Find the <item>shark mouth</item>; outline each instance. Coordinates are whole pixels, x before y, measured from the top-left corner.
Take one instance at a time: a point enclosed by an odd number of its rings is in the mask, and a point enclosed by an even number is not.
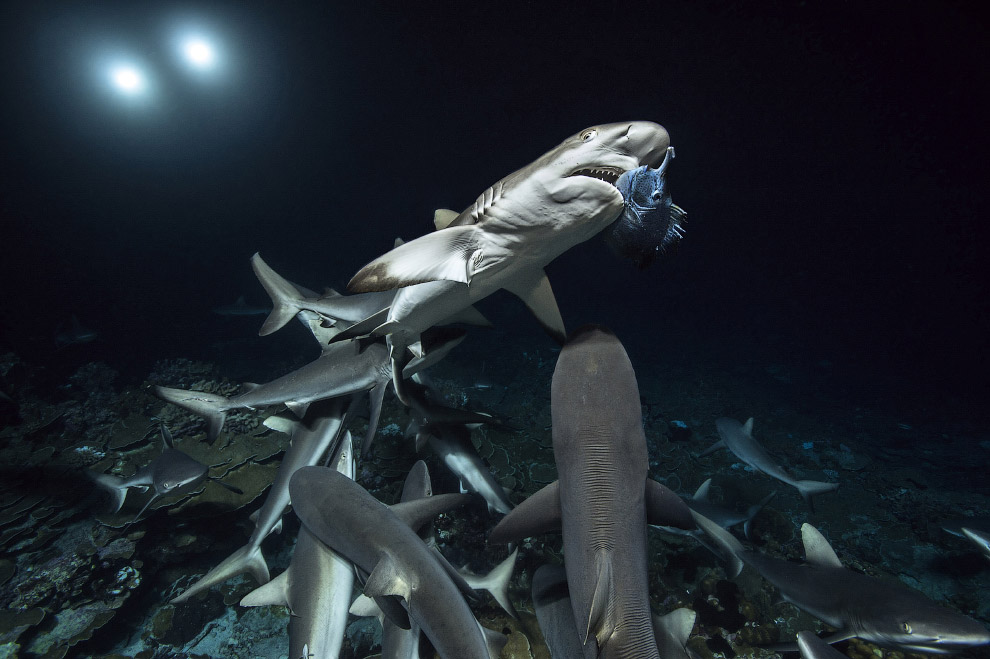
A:
[[[584,176],[600,180],[614,186],[619,178],[625,171],[614,168],[582,168],[573,172],[570,176]]]

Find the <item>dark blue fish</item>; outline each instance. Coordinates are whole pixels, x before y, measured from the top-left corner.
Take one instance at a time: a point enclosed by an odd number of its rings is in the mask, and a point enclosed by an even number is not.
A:
[[[634,261],[640,269],[649,266],[663,250],[683,236],[683,224],[686,218],[686,212],[672,202],[665,173],[674,155],[674,147],[668,147],[663,163],[656,169],[645,166],[630,170],[621,175],[615,184],[625,201],[624,209],[618,219],[604,231],[605,240],[616,254]]]

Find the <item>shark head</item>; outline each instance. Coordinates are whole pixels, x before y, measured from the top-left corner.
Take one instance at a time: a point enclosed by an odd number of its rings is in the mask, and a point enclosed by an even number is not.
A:
[[[871,638],[879,644],[916,652],[936,654],[954,654],[974,646],[990,644],[990,633],[977,621],[951,609],[929,602],[923,604],[906,597],[900,607],[896,601],[886,602],[884,612],[868,622],[870,628],[863,636]]]
[[[555,201],[562,204],[570,201],[571,195],[587,194],[622,204],[622,195],[615,186],[621,175],[643,166],[657,167],[663,159],[670,144],[669,132],[658,124],[646,121],[634,121],[606,124],[589,127],[572,136],[534,162],[527,170],[543,178]]]

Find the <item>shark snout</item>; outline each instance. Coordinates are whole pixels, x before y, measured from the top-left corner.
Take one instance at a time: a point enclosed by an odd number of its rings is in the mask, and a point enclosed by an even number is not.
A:
[[[648,165],[652,167],[658,167],[663,160],[670,145],[670,138],[668,132],[661,125],[647,121],[634,121],[625,125],[625,133],[620,139],[627,151],[637,157],[640,165]]]

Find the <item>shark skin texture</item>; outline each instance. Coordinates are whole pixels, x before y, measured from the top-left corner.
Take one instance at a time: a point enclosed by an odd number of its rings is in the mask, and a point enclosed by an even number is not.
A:
[[[552,380],[551,403],[553,445],[559,480],[536,493],[508,514],[492,531],[490,542],[510,542],[560,527],[563,537],[565,565],[574,621],[586,657],[658,659],[659,655],[649,605],[647,557],[647,523],[693,530],[696,524],[684,500],[647,476],[649,466],[637,382],[631,363],[621,343],[607,328],[587,325],[577,330],[562,348]]]
[[[940,605],[919,592],[899,583],[882,580],[859,573],[844,567],[832,548],[819,531],[806,522],[801,529],[807,564],[802,565],[751,551],[740,552],[739,557],[779,590],[784,599],[839,630],[822,641],[829,644],[855,637],[883,646],[906,651],[936,654],[953,654],[972,647],[990,643],[990,633],[979,622],[954,610]],[[778,649],[792,649],[790,645]]]

